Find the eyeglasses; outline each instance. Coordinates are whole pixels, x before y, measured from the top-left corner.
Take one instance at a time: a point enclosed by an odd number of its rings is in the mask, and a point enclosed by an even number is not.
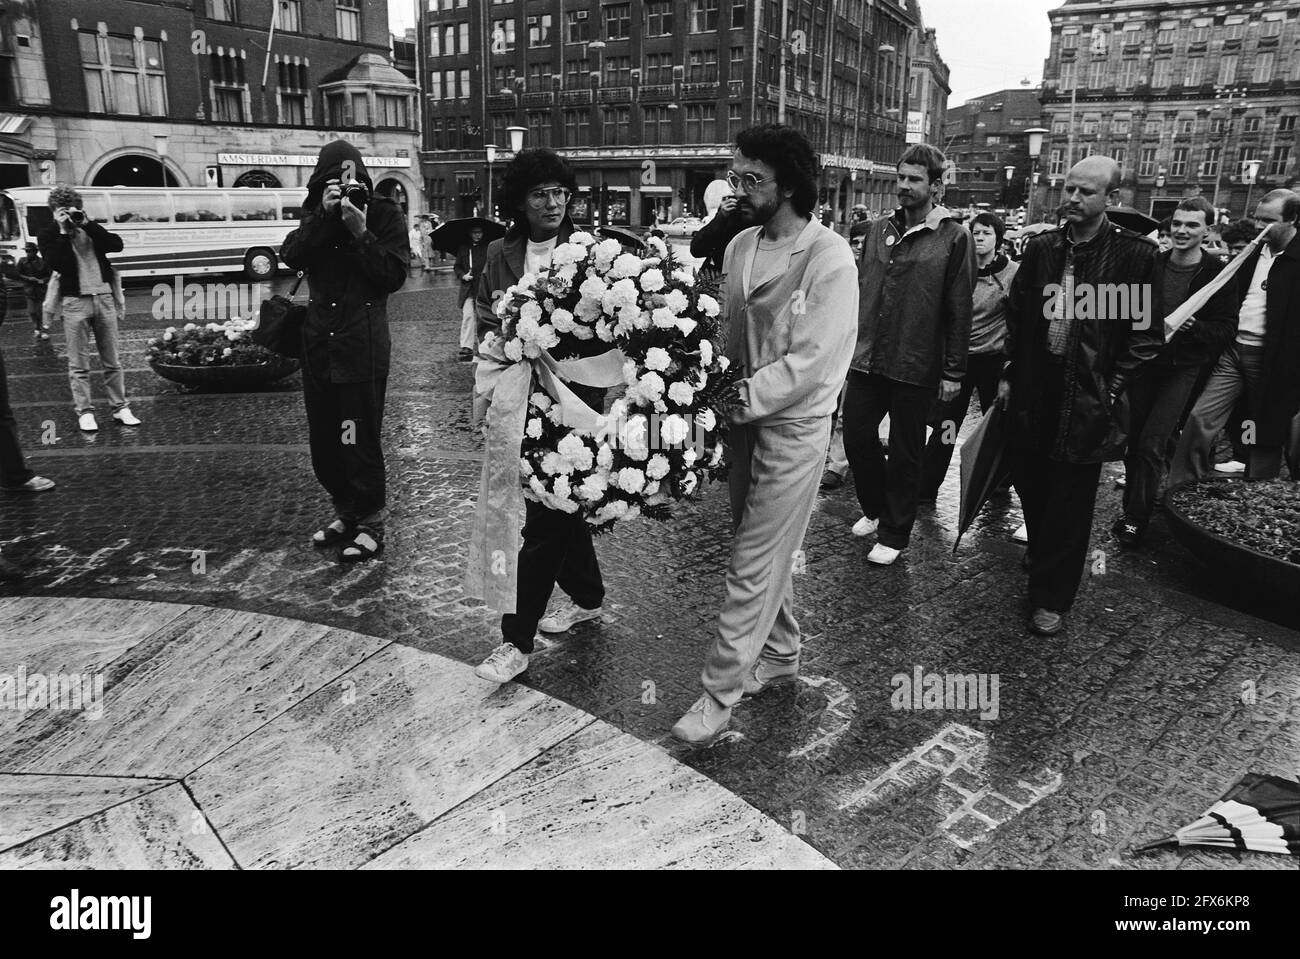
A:
[[[763,183],[773,180],[774,176],[759,178],[754,174],[748,172],[742,175],[738,174],[734,171],[728,171],[726,181],[732,189],[742,188],[746,193],[750,193]]]
[[[548,190],[533,190],[527,196],[527,200],[532,207],[539,208],[546,206],[550,200],[554,199],[558,205],[563,206],[567,205],[572,195],[570,190],[563,188],[553,188]]]

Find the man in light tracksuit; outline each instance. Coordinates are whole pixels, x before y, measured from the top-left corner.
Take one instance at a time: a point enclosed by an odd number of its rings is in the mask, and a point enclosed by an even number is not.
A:
[[[728,179],[739,200],[738,211],[751,225],[731,240],[724,257],[727,358],[745,372],[738,385],[742,407],[731,416],[732,467],[729,479],[735,535],[716,640],[701,675],[705,692],[671,731],[676,738],[696,745],[710,744],[729,722],[732,708],[743,697],[795,679],[799,666],[800,632],[793,615],[793,570],[816,498],[838,396],[845,378],[857,330],[858,292],[856,265],[847,241],[810,217],[817,195],[814,155],[807,138],[789,126],[765,125],[740,132]]]

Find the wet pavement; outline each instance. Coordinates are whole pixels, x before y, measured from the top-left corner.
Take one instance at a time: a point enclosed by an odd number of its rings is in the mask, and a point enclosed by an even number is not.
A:
[[[540,647],[524,684],[658,747],[748,802],[835,863],[847,867],[1295,868],[1281,857],[1165,852],[1136,858],[1131,850],[1190,821],[1247,770],[1295,777],[1300,763],[1300,608],[1294,597],[1259,596],[1190,557],[1157,518],[1144,550],[1121,552],[1106,529],[1119,509],[1114,465],[1103,472],[1089,579],[1062,635],[1042,640],[1025,632],[1025,580],[1010,533],[1021,520],[1015,498],[989,506],[954,555],[956,463],[936,507],[922,511],[911,546],[893,568],[871,568],[849,527],[859,514],[848,488],[820,496],[796,577],[796,613],[806,636],[801,682],[738,707],[729,736],[708,751],[690,751],[672,744],[666,731],[699,694],[699,671],[721,599],[730,538],[725,491],[712,487],[664,526],[636,520],[597,540],[608,593],[604,618]],[[470,366],[455,361],[459,319],[450,275],[417,276],[389,302],[395,354],[385,425],[391,514],[384,558],[358,568],[338,565],[306,543],[329,513],[310,471],[297,377],[260,394],[193,394],[157,378],[143,360],[144,341],[157,330],[148,285],[132,287],[122,349],[132,406],[144,425],[130,430],[105,423],[93,439],[78,432],[70,404],[61,332],[40,345],[15,315],[0,330],[22,440],[34,468],[59,482],[50,494],[0,497],[0,546],[32,570],[25,584],[0,586],[0,597],[91,597],[190,604],[297,619],[373,637],[410,651],[474,664],[499,641],[494,616],[462,596],[460,582],[479,472],[479,439],[469,425]],[[919,674],[974,674],[988,696],[982,709],[900,695]]]

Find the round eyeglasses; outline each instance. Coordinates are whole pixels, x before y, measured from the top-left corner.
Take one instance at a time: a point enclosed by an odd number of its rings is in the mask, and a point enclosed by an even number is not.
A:
[[[550,200],[554,199],[558,205],[563,206],[567,205],[572,195],[570,190],[563,188],[554,188],[546,190],[533,190],[527,196],[527,200],[532,207],[539,208],[546,206]]]
[[[750,193],[763,183],[773,180],[774,176],[761,178],[750,172],[738,174],[734,171],[729,171],[726,176],[726,181],[732,189],[743,189],[745,193]]]

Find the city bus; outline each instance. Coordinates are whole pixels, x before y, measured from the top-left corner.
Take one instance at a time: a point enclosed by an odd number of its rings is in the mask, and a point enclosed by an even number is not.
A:
[[[275,275],[281,264],[278,253],[285,237],[299,225],[306,189],[78,187],[88,217],[123,238],[124,250],[109,257],[122,277],[146,277],[243,272],[248,279],[261,282]],[[7,273],[44,228],[53,222],[53,214],[47,204],[50,186],[9,188],[0,192],[0,259]]]

